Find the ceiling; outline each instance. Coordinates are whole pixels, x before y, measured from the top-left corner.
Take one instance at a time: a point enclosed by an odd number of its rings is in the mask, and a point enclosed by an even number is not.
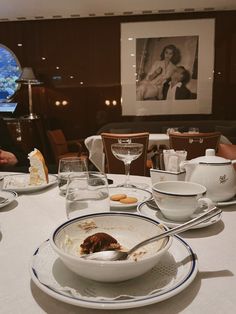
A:
[[[0,0],[0,21],[16,21],[50,19],[73,18],[103,16],[155,14],[186,12],[213,11],[232,10],[236,10],[236,0],[39,0]]]

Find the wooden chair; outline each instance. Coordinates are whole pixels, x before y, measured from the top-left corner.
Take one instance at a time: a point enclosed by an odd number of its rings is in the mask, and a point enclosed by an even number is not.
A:
[[[187,158],[188,160],[201,156],[205,155],[205,150],[209,148],[215,149],[217,152],[217,150],[219,143],[221,134],[220,132],[202,133],[179,133],[175,132],[177,133],[170,133],[169,136],[170,148],[177,150],[183,150],[187,151]]]
[[[125,174],[124,163],[116,158],[113,154],[111,150],[111,145],[118,142],[118,139],[131,139],[132,142],[140,143],[144,145],[144,147],[142,155],[131,163],[130,174],[135,175],[141,175],[143,176],[147,174],[147,156],[149,137],[149,133],[146,132],[142,133],[130,133],[126,134],[106,133],[101,133],[105,155],[105,167],[107,173]]]
[[[79,140],[66,140],[65,136],[62,130],[61,129],[58,129],[54,130],[48,130],[47,133],[48,138],[54,158],[56,163],[58,163],[60,158],[69,157],[73,157],[80,156],[82,151],[82,146]]]

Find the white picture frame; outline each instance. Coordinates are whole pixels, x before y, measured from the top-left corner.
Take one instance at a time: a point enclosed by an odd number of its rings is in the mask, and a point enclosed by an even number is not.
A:
[[[173,115],[184,114],[212,114],[212,96],[214,72],[214,43],[215,19],[195,19],[191,20],[160,21],[152,22],[121,23],[121,80],[122,94],[121,103],[123,116]],[[190,74],[190,80],[186,86],[191,92],[188,98],[177,99],[173,98],[178,96],[169,96],[163,100],[163,96],[142,98],[138,98],[144,96],[137,96],[140,92],[140,85],[144,86],[143,81],[148,75],[148,71],[153,66],[156,53],[156,61],[160,56],[161,52],[166,45],[173,44],[178,48],[180,55],[180,61],[174,67],[184,66]],[[158,89],[163,90],[163,81]],[[166,84],[169,79],[165,79]]]

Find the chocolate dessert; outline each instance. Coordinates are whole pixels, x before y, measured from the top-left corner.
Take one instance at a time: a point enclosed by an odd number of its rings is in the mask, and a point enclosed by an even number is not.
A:
[[[86,238],[82,244],[80,245],[81,249],[81,253],[86,254],[102,251],[109,250],[115,250],[120,248],[120,244],[118,243],[116,239],[109,235],[105,233],[96,233]]]

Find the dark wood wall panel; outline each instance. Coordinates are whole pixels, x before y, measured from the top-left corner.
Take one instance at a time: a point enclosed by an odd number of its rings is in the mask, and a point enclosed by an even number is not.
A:
[[[211,115],[169,116],[158,116],[143,117],[144,120],[199,119],[236,119],[235,93],[236,87],[236,11],[226,11],[222,12],[209,12],[185,14],[153,15],[74,19],[8,22],[0,23],[0,43],[10,48],[16,55],[20,62],[22,67],[31,66],[39,79],[43,80],[44,84],[33,88],[33,101],[35,112],[41,115],[46,128],[62,128],[68,138],[85,137],[96,132],[99,127],[107,122],[136,119],[133,117],[122,117],[120,102],[121,95],[120,76],[120,23],[125,22],[208,18],[215,18],[216,23],[215,34],[215,64],[213,94],[213,111]],[[19,103],[15,116],[27,114],[28,107],[27,88],[23,85],[14,98]],[[117,105],[105,106],[105,100],[116,101]],[[67,105],[55,105],[56,100],[62,103],[63,99],[67,101]],[[16,45],[22,43],[22,48]]]

